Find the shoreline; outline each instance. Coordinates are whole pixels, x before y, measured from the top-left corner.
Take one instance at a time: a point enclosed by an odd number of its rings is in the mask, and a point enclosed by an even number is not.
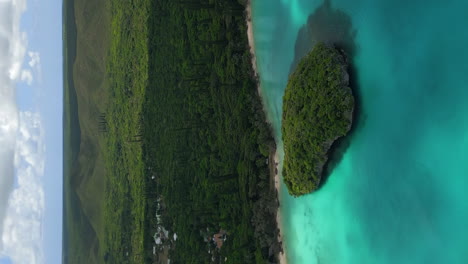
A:
[[[277,197],[278,205],[276,217],[277,227],[279,231],[277,239],[281,246],[281,250],[278,255],[279,264],[287,264],[287,262],[285,250],[283,244],[282,223],[282,219],[280,213],[280,203],[279,199],[280,193],[280,179],[279,175],[278,170],[279,159],[277,150],[275,148],[274,155],[274,185],[277,193]]]
[[[252,1],[248,0],[246,7],[246,16],[247,30],[248,42],[250,50],[252,67],[254,72],[254,77],[258,79],[258,74],[256,62],[255,47],[253,31],[253,26],[251,18],[252,11],[251,8],[251,2]],[[259,85],[258,86],[258,90],[260,90]]]
[[[276,216],[277,228],[279,232],[277,239],[281,246],[281,250],[278,254],[278,258],[279,264],[287,264],[286,254],[283,246],[282,223],[280,212],[280,204],[279,200],[280,190],[280,179],[278,171],[279,157],[278,158],[277,147],[272,154],[273,158],[270,158],[273,162],[270,163],[270,177],[274,175],[273,180],[277,195],[278,205]],[[253,26],[251,16],[252,12],[251,5],[251,0],[248,0],[246,7],[246,18],[247,28],[248,42],[250,50],[252,68],[254,72],[254,76],[257,80],[257,88],[258,94],[262,97],[260,86],[259,77],[256,62],[255,47],[253,30]]]

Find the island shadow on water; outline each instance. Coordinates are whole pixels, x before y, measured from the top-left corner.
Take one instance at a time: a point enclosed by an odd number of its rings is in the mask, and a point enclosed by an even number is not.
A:
[[[295,55],[290,70],[291,74],[295,69],[301,59],[310,52],[315,45],[320,42],[327,44],[333,45],[344,52],[349,64],[348,72],[349,74],[349,84],[354,96],[355,103],[352,127],[347,135],[336,140],[327,153],[328,160],[325,164],[318,190],[325,184],[329,176],[340,162],[349,145],[358,127],[362,127],[364,119],[361,110],[359,87],[354,62],[354,58],[358,49],[355,41],[355,37],[357,33],[353,28],[351,17],[341,10],[332,8],[331,0],[325,0],[309,17],[306,24],[299,30],[295,46]]]

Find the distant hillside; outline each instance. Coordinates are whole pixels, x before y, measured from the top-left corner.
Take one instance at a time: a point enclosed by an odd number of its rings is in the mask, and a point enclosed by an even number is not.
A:
[[[102,211],[105,168],[103,162],[101,147],[101,138],[98,132],[98,116],[105,106],[106,97],[105,78],[105,58],[107,51],[109,20],[109,13],[104,1],[64,0],[63,5],[63,11],[64,75],[64,189],[64,198],[63,263],[100,263],[97,259],[99,255],[99,243],[102,232]]]

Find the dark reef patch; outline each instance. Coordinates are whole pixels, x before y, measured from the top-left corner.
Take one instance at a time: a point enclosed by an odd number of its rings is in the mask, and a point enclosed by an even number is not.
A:
[[[322,42],[336,47],[344,52],[347,57],[349,64],[348,72],[349,74],[349,83],[354,95],[355,105],[353,113],[353,124],[347,136],[337,139],[330,148],[328,154],[328,160],[324,167],[319,188],[325,184],[329,176],[335,168],[340,162],[358,128],[363,126],[365,117],[361,108],[359,86],[354,59],[359,50],[355,40],[357,33],[353,26],[351,18],[348,14],[343,11],[332,6],[331,0],[324,0],[324,2],[309,16],[305,25],[299,30],[295,45],[295,53],[293,61],[290,68],[290,74],[294,71],[299,62],[317,43]]]
[[[324,2],[309,16],[306,24],[299,30],[295,45],[295,55],[292,63],[290,72],[293,72],[301,58],[303,58],[318,42],[322,42],[326,44],[333,45],[337,48],[344,50],[349,58],[353,58],[355,56],[357,49],[355,38],[357,31],[353,29],[351,17],[344,12],[338,9],[334,9],[331,5],[331,0],[324,0]]]

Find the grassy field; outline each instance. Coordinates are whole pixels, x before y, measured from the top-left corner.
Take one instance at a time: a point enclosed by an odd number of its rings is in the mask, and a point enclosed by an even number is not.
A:
[[[144,255],[145,236],[152,237],[145,229],[145,224],[149,217],[146,213],[146,182],[143,158],[142,133],[142,110],[145,99],[145,92],[148,85],[148,43],[147,18],[149,14],[149,1],[124,2],[120,1],[111,1],[111,27],[112,37],[107,65],[110,84],[109,104],[104,119],[106,130],[106,150],[107,184],[105,190],[104,220],[105,224],[105,230],[103,242],[103,257],[110,263],[144,263],[145,253]]]

